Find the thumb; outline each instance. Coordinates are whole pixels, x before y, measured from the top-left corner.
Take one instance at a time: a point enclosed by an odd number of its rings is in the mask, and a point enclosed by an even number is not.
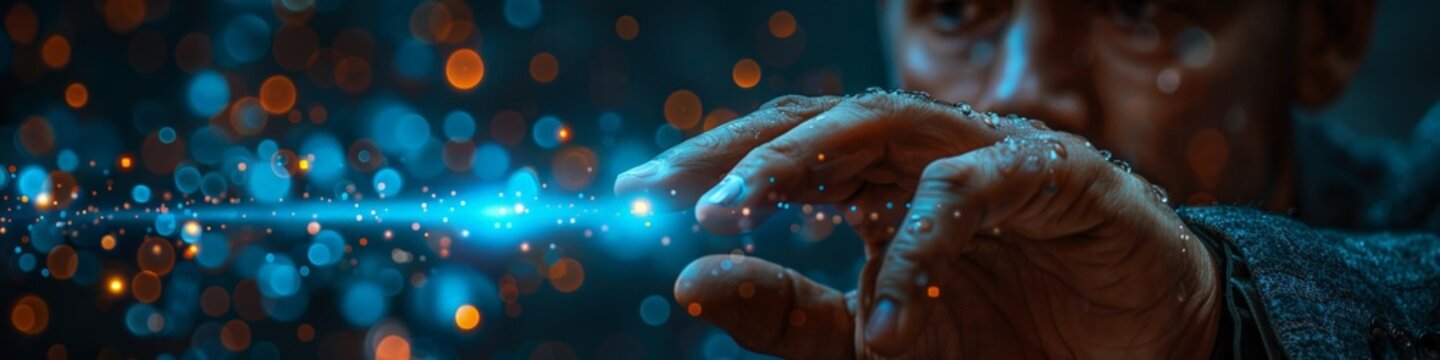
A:
[[[740,345],[752,351],[788,358],[854,358],[853,311],[845,296],[836,290],[814,282],[794,271],[757,258],[734,255],[710,255],[694,261],[683,270],[675,285],[675,300],[692,315],[712,323],[728,332]]]

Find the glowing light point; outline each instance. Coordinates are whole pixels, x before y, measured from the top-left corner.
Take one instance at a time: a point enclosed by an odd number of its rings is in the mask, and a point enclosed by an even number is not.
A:
[[[647,200],[643,199],[637,199],[632,202],[630,207],[630,211],[632,215],[639,216],[646,216],[650,215],[653,211],[651,203]]]
[[[124,291],[125,281],[121,277],[115,276],[117,277],[111,277],[108,282],[107,289],[112,295],[123,295]]]
[[[478,327],[482,320],[482,315],[474,305],[467,304],[457,308],[455,315],[455,322],[458,328],[464,331],[472,331]]]
[[[202,233],[202,229],[200,225],[197,221],[192,220],[184,223],[182,230],[182,238],[189,243],[194,243],[198,241]]]

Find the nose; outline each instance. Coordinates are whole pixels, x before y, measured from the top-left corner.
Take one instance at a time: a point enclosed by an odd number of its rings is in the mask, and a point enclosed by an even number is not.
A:
[[[975,102],[976,108],[1003,114],[1011,113],[1042,120],[1059,130],[1083,133],[1098,125],[1090,114],[1093,110],[1085,88],[1090,86],[1085,78],[1085,69],[1088,65],[1088,55],[1083,44],[1085,23],[1063,14],[1075,12],[1056,8],[1064,3],[1038,0],[1020,0],[1002,34],[995,58],[985,73],[988,87]]]

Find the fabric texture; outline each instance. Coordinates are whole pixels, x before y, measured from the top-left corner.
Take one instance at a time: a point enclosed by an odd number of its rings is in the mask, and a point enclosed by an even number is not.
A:
[[[1248,208],[1218,206],[1182,208],[1176,212],[1225,263],[1227,315],[1230,327],[1222,330],[1219,352],[1238,356],[1262,354],[1275,358],[1277,349],[1289,358],[1361,358],[1378,357],[1415,358],[1440,357],[1440,236],[1432,233],[1399,233],[1359,234],[1313,229],[1291,218]]]

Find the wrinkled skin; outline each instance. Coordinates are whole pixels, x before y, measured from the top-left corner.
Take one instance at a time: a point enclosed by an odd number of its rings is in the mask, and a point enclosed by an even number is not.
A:
[[[683,305],[700,304],[702,317],[726,329],[747,349],[789,357],[904,355],[929,358],[960,354],[1011,356],[1015,354],[1156,357],[1179,350],[1202,355],[1213,340],[1217,294],[1213,260],[1143,180],[1114,165],[1079,137],[1046,129],[1037,122],[971,113],[914,94],[871,93],[852,98],[782,98],[751,115],[681,145],[620,179],[618,189],[623,193],[649,188],[672,188],[690,198],[701,192],[686,176],[729,173],[724,183],[743,183],[736,192],[721,186],[698,198],[697,217],[709,231],[736,234],[765,219],[777,201],[836,204],[840,208],[854,208],[846,218],[865,241],[868,257],[858,293],[849,298],[764,260],[715,256],[699,260],[685,270],[676,284],[676,300]],[[913,199],[910,209],[885,207],[897,199]]]
[[[1108,358],[1209,357],[1217,331],[1220,275],[1215,263],[1144,178],[1113,165],[1084,138],[1136,164],[1136,172],[1167,186],[1181,202],[1247,202],[1280,209],[1290,206],[1289,107],[1319,107],[1334,99],[1349,80],[1364,50],[1373,1],[1222,2],[923,1],[881,0],[882,24],[899,87],[926,91],[945,101],[970,100],[976,109],[1042,118],[1059,132],[1031,121],[975,112],[908,93],[873,92],[851,97],[783,97],[740,119],[685,142],[616,179],[617,194],[676,190],[659,209],[692,207],[704,228],[723,235],[744,232],[763,221],[780,202],[834,204],[864,241],[867,259],[856,291],[844,295],[773,263],[741,256],[710,256],[695,261],[676,279],[676,301],[724,329],[749,350],[792,358],[885,357],[1055,357]],[[1176,47],[1180,33],[1196,28],[1213,38],[1214,46],[1203,62]]]

